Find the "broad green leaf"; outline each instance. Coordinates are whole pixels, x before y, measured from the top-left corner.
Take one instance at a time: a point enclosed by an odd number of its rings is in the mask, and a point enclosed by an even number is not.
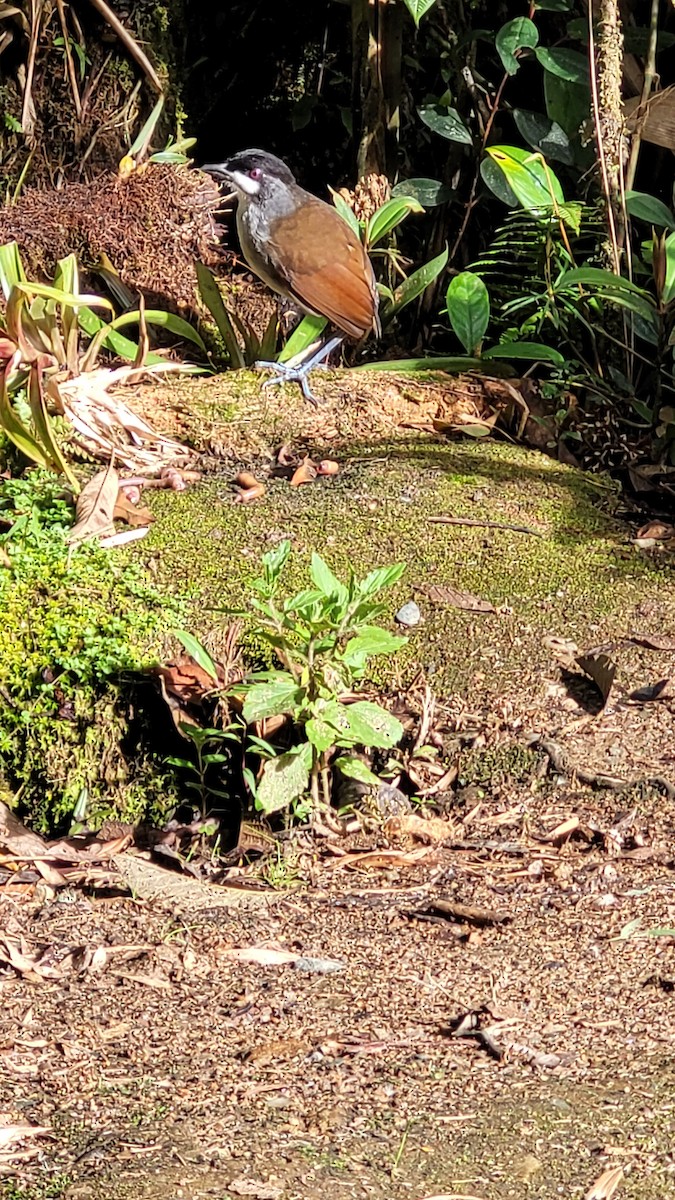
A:
[[[519,67],[519,63],[515,53],[522,48],[533,49],[538,45],[539,37],[537,28],[529,18],[521,16],[510,20],[499,29],[495,38],[495,46],[506,72],[510,75],[515,75]]]
[[[591,104],[590,87],[588,81],[581,84],[571,83],[545,70],[544,75],[544,93],[547,116],[562,128],[570,139],[577,138],[582,125],[589,117]],[[580,153],[577,141],[576,154]]]
[[[181,643],[188,654],[192,657],[199,667],[209,675],[216,684],[218,681],[218,672],[215,663],[206,649],[199,640],[187,631],[180,629],[175,629],[174,633],[176,637]]]
[[[277,546],[263,555],[262,562],[266,577],[271,580],[276,580],[279,576],[291,553],[291,543],[289,539],[283,539]]]
[[[544,70],[569,82],[583,84],[587,83],[589,76],[589,65],[588,58],[577,51],[558,47],[553,48],[537,47],[534,52]]]
[[[665,281],[662,299],[663,303],[667,304],[671,302],[675,296],[675,233],[669,235],[665,241],[666,269]]]
[[[331,188],[331,193],[332,201],[337,211],[345,222],[360,239],[361,234],[361,227],[358,219],[353,209],[338,192]]]
[[[517,128],[524,139],[533,147],[542,153],[546,158],[561,162],[567,165],[574,165],[575,157],[568,135],[562,127],[543,114],[538,113],[523,109],[514,109],[513,115]]]
[[[443,357],[439,356],[414,359],[397,359],[372,362],[352,368],[353,371],[371,371],[408,373],[431,372],[435,371],[456,374],[481,368],[481,359],[467,356]]]
[[[361,596],[373,597],[382,591],[394,585],[402,576],[406,568],[406,563],[398,563],[387,567],[377,568],[370,572],[363,580],[358,583],[358,590]]]
[[[55,465],[51,460],[47,450],[33,435],[20,419],[12,405],[7,385],[11,372],[11,360],[4,372],[0,376],[0,430],[19,450],[29,460],[49,470],[55,470]]]
[[[248,725],[266,717],[293,713],[302,702],[305,692],[289,677],[282,676],[277,679],[262,683],[254,684],[247,689],[243,709],[243,717]]]
[[[519,200],[509,185],[503,172],[491,158],[485,156],[480,165],[480,174],[485,184],[496,197],[510,209],[515,209],[519,207]]]
[[[472,136],[459,114],[454,108],[448,108],[438,105],[424,107],[418,110],[420,118],[424,124],[434,132],[451,141],[469,145],[473,144]]]
[[[378,209],[368,221],[366,227],[365,242],[368,247],[375,246],[404,220],[409,213],[423,213],[424,209],[417,200],[408,196],[403,197],[395,197],[389,200]]]
[[[39,368],[34,364],[30,368],[28,395],[33,425],[38,440],[46,452],[54,469],[65,476],[76,494],[80,492],[80,485],[61,452],[53,432],[52,423],[45,404],[42,383],[42,374]]]
[[[299,747],[266,761],[257,789],[255,799],[256,807],[266,813],[272,813],[289,807],[291,803],[307,789],[309,777],[309,763],[305,747]]]
[[[146,149],[151,139],[164,106],[165,100],[164,96],[160,96],[139,133],[127,152],[130,157],[135,158],[139,157]]]
[[[373,656],[384,655],[391,655],[407,643],[407,638],[403,636],[394,634],[378,626],[364,626],[355,636],[348,641],[341,653],[340,658],[346,665],[360,670],[364,668],[369,658]]]
[[[382,782],[368,767],[361,759],[354,757],[353,756],[340,756],[333,761],[332,766],[339,771],[341,775],[354,779],[364,784],[379,787]]]
[[[138,353],[138,344],[119,333],[106,327],[108,331],[103,338],[102,346],[112,351],[121,358],[133,363]],[[93,313],[91,309],[85,308],[78,310],[78,321],[82,330],[91,337],[104,328],[105,323]],[[159,365],[167,360],[160,355],[151,353],[146,356],[145,361],[147,365]],[[86,353],[89,354],[89,347]]]
[[[484,282],[479,276],[468,270],[454,277],[449,284],[446,295],[447,310],[451,326],[467,353],[472,355],[478,352],[489,323],[490,315],[490,305],[488,292]]]
[[[392,197],[411,197],[415,199],[425,208],[431,208],[447,202],[455,195],[454,189],[436,180],[424,178],[412,178],[414,179],[402,180],[392,188]]]
[[[382,307],[381,318],[383,325],[387,324],[405,307],[423,293],[445,268],[448,258],[448,251],[447,246],[440,254],[419,268],[397,287],[393,295],[393,300]]]
[[[562,13],[570,11],[572,6],[573,0],[534,0],[534,6],[535,10],[542,10]]]
[[[356,744],[366,747],[391,748],[403,737],[403,726],[399,720],[380,706],[370,701],[357,701],[356,703],[344,706],[350,734]]]
[[[336,740],[336,731],[334,726],[323,720],[319,717],[309,718],[305,725],[305,732],[309,741],[315,748],[320,755],[333,746]]]
[[[346,604],[348,597],[348,589],[333,573],[319,553],[313,552],[311,557],[310,574],[313,582],[323,596],[336,598],[341,604]]]
[[[591,267],[583,267],[571,269],[563,273],[556,281],[553,287],[554,292],[578,284],[589,287],[619,290],[629,292],[639,297],[649,299],[648,293],[624,277],[604,269]]]
[[[26,280],[18,244],[14,241],[0,245],[0,284],[6,302],[13,288],[18,284]]]
[[[535,215],[565,203],[564,195],[559,181],[539,152],[530,152],[514,146],[492,146],[487,148],[487,153],[502,171],[510,187],[523,207]]]
[[[675,218],[669,208],[658,198],[645,193],[634,191],[627,191],[625,196],[627,212],[633,217],[639,219],[659,228],[663,227],[671,230],[675,230]]]
[[[196,261],[195,268],[200,296],[210,313],[222,338],[229,357],[231,366],[236,369],[240,369],[245,366],[244,357],[233,324],[214,276],[211,272],[203,263]]]
[[[328,323],[327,318],[311,315],[304,317],[289,338],[278,357],[280,363],[288,362],[297,355],[301,354],[315,342],[319,340]]]
[[[82,306],[104,308],[114,312],[113,305],[106,299],[93,295],[76,295],[62,291],[58,288],[50,285],[40,284],[29,281],[17,283],[16,290],[28,297],[41,297],[77,308]]]
[[[548,362],[562,366],[565,362],[564,356],[558,351],[551,347],[544,344],[523,341],[519,342],[501,343],[484,351],[482,357],[487,360],[500,358],[511,359],[523,359],[535,361]]]
[[[403,0],[418,27],[421,19],[426,13],[436,2],[436,0]]]

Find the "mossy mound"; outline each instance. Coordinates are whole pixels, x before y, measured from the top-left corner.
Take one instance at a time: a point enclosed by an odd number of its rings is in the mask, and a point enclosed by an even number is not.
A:
[[[72,509],[55,479],[33,471],[23,480],[4,483],[0,491],[1,515],[14,522],[11,537],[3,544],[10,564],[0,567],[0,600],[4,617],[0,634],[0,765],[8,790],[19,798],[22,811],[36,828],[51,829],[70,821],[77,810],[95,825],[107,816],[130,821],[153,811],[165,812],[171,801],[160,764],[142,750],[129,754],[130,729],[129,686],[132,679],[160,650],[167,624],[179,617],[179,605],[159,593],[142,566],[89,544],[69,550],[64,537],[72,521]]]
[[[423,436],[389,436],[370,443],[334,441],[330,453],[341,462],[340,474],[292,489],[286,479],[268,478],[265,497],[250,505],[235,504],[230,475],[210,479],[191,493],[151,497],[157,521],[142,551],[156,557],[159,582],[186,598],[192,609],[193,628],[217,651],[219,634],[228,617],[213,610],[245,608],[250,580],[255,575],[262,553],[287,536],[296,550],[289,568],[289,587],[304,584],[311,550],[322,552],[338,575],[364,574],[374,567],[404,560],[408,567],[391,600],[392,615],[404,601],[415,598],[422,612],[422,623],[410,631],[410,642],[395,662],[397,681],[407,684],[421,668],[439,696],[458,691],[467,698],[517,686],[551,660],[541,640],[547,634],[577,639],[584,646],[624,633],[636,604],[650,595],[661,598],[670,568],[639,555],[628,543],[626,528],[611,515],[617,498],[612,485],[522,448],[484,440],[453,442]],[[246,459],[265,479],[274,442],[264,448],[265,424],[244,433]],[[491,602],[496,611],[486,614],[462,610],[428,589],[453,588]],[[280,405],[271,419],[275,436],[288,433],[283,421],[293,420]],[[440,514],[466,519],[466,526],[431,523]],[[227,403],[221,409],[221,431],[232,430]],[[245,424],[243,403],[233,425]],[[258,438],[256,459],[251,453],[252,437]],[[312,449],[311,437],[305,437],[302,449]],[[323,435],[317,454],[327,452]]]

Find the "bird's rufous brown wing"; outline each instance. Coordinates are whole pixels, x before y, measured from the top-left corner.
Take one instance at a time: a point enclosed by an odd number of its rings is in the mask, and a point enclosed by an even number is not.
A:
[[[268,248],[276,270],[287,280],[290,289],[304,307],[327,318],[348,336],[357,339],[378,328],[378,298],[372,266],[362,243],[334,208],[306,192],[306,200],[295,212],[276,221],[272,230]]]

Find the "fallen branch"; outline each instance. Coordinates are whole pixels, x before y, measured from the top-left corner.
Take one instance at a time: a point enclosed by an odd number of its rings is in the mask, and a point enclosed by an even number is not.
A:
[[[489,520],[471,519],[459,517],[439,516],[429,518],[429,522],[432,523],[485,528],[516,532],[538,537],[545,537],[543,533],[533,528],[517,524],[495,522]]]

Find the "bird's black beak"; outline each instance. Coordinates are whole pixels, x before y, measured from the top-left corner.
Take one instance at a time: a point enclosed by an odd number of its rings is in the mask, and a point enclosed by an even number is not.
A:
[[[222,163],[203,164],[200,169],[204,172],[210,174],[216,179],[230,181],[232,180],[232,175],[228,168],[228,162]]]

